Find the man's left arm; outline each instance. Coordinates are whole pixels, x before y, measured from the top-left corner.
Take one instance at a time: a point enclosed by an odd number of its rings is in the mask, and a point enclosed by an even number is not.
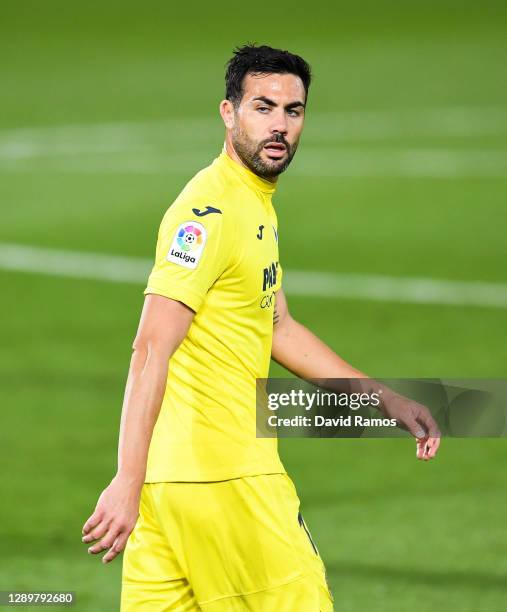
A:
[[[272,358],[277,362],[300,378],[307,380],[324,379],[354,379],[362,390],[369,390],[373,383],[383,389],[383,402],[381,410],[387,417],[396,419],[399,425],[410,432],[417,439],[417,458],[427,460],[434,457],[439,447],[440,437],[437,425],[427,408],[416,402],[393,392],[386,387],[377,383],[342,359],[327,345],[303,325],[294,320],[289,312],[286,299],[282,289],[276,292],[273,322]]]

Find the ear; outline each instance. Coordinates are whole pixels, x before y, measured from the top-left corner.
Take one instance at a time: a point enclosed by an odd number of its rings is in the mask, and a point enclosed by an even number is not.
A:
[[[235,122],[235,117],[234,106],[230,100],[224,99],[220,104],[219,110],[225,126],[228,129],[233,129]]]

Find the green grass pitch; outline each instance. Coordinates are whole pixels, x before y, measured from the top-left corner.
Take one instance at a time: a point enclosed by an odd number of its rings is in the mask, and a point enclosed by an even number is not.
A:
[[[187,7],[166,2],[91,3],[31,2],[3,7],[0,28],[1,85],[0,98],[0,242],[152,258],[160,216],[188,179],[220,152],[223,135],[217,108],[223,92],[223,69],[233,46],[247,41],[266,42],[302,53],[313,66],[315,78],[309,97],[307,128],[292,167],[281,179],[274,201],[279,215],[281,260],[284,268],[376,275],[506,283],[507,169],[507,11],[501,2],[325,3],[220,6],[203,2]],[[107,612],[119,608],[120,560],[105,568],[80,542],[80,528],[113,473],[122,393],[142,299],[142,284],[120,284],[0,270],[1,296],[0,386],[2,399],[1,458],[2,476],[0,589],[76,590],[78,612]],[[325,561],[338,610],[390,612],[501,612],[507,606],[505,511],[507,503],[504,440],[445,440],[434,463],[418,463],[410,440],[283,440],[282,457],[299,491],[303,513]],[[343,357],[371,375],[389,377],[506,377],[507,309],[288,296],[292,313],[321,336]]]

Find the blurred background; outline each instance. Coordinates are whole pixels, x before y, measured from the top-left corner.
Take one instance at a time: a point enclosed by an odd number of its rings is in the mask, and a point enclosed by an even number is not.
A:
[[[238,4],[147,2],[3,2],[0,23],[0,254],[1,310],[0,387],[2,410],[0,457],[2,473],[0,589],[59,589],[77,591],[76,610],[90,612],[118,610],[121,559],[106,567],[86,553],[79,531],[115,470],[117,433],[123,390],[149,268],[162,215],[188,179],[220,152],[224,135],[217,107],[223,95],[224,67],[234,46],[247,42],[267,43],[299,53],[312,64],[315,79],[310,92],[305,132],[296,159],[280,181],[274,201],[279,216],[281,257],[291,311],[348,361],[375,377],[506,377],[507,367],[507,78],[507,7],[504,2],[452,0]],[[507,600],[505,440],[446,439],[434,463],[418,463],[411,440],[282,440],[282,457],[299,491],[303,513],[325,560],[337,610],[390,612],[505,611]]]

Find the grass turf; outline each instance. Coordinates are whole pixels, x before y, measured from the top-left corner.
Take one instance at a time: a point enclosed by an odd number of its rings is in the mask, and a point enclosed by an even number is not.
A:
[[[204,3],[192,12],[157,2],[145,6],[90,3],[78,10],[65,3],[28,3],[3,9],[0,43],[3,61],[0,124],[0,241],[152,257],[159,217],[186,180],[218,152],[223,131],[213,115],[222,94],[223,66],[233,45],[249,40],[273,42],[307,55],[316,73],[308,110],[308,128],[293,166],[282,179],[275,200],[279,216],[282,264],[287,268],[505,282],[505,164],[507,132],[501,111],[507,107],[505,13],[501,3],[449,3],[411,3],[412,10],[393,2],[336,5],[322,2],[269,11],[238,8],[222,20],[216,7]],[[78,591],[77,610],[95,612],[117,609],[120,563],[105,567],[87,556],[78,536],[83,522],[112,473],[122,392],[142,298],[142,287],[0,272],[2,327],[0,367],[3,413],[0,589],[67,589]],[[338,610],[500,612],[506,601],[503,509],[506,503],[503,440],[445,440],[436,462],[419,465],[409,440],[285,440],[280,444],[284,461],[299,490],[304,514],[326,562]],[[505,310],[289,297],[292,312],[354,364],[375,376],[505,377]],[[428,154],[412,176],[382,162],[414,150]],[[468,108],[472,119],[449,124],[444,109]],[[143,125],[120,133],[95,128],[112,122]],[[348,112],[360,112],[356,130],[346,130]],[[435,152],[451,154],[452,166],[439,165]],[[417,113],[436,108],[436,126]],[[397,108],[415,112],[402,123]],[[12,142],[23,144],[22,155],[13,155]],[[86,126],[59,131],[52,128],[73,124]],[[158,127],[157,121],[170,119],[169,128]],[[370,173],[356,160],[365,156]],[[358,174],[343,172],[351,163]],[[388,122],[377,135],[382,116]]]

